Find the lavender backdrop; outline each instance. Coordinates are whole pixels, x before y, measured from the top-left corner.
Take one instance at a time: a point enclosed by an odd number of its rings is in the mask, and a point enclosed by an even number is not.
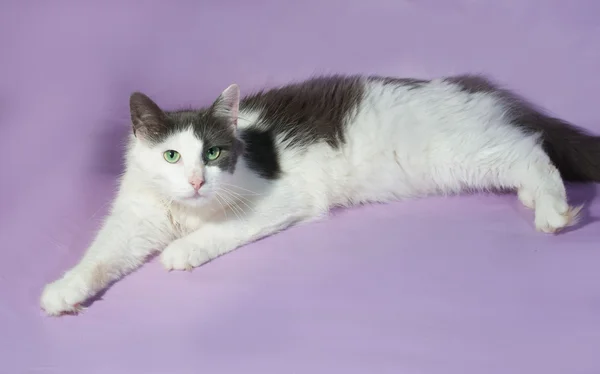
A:
[[[0,373],[338,373],[536,373],[600,373],[600,226],[592,217],[576,230],[554,238],[533,232],[531,215],[510,196],[481,196],[426,200],[339,212],[328,222],[297,228],[249,246],[192,273],[165,273],[155,261],[113,287],[81,317],[45,318],[37,303],[42,286],[77,261],[105,212],[119,171],[124,137],[129,132],[127,98],[132,90],[143,90],[168,107],[206,104],[231,82],[238,82],[244,91],[326,72],[359,72],[424,77],[466,72],[487,72],[557,114],[600,133],[599,95],[600,87],[600,2],[591,0],[493,0],[241,1],[0,1],[0,151]],[[571,189],[574,200],[593,201],[598,190],[593,186]],[[600,202],[596,198],[590,206],[590,217],[600,214]]]

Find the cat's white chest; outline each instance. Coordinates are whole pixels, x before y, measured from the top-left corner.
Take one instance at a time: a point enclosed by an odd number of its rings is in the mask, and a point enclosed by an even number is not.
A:
[[[198,209],[197,209],[174,204],[168,209],[168,215],[174,231],[177,236],[180,237],[187,235],[199,229],[205,220],[205,218]]]

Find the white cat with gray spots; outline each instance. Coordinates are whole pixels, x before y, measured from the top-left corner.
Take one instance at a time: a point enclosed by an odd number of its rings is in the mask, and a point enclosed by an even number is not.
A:
[[[259,93],[241,99],[238,85],[230,85],[209,108],[198,110],[165,112],[145,94],[133,93],[130,102],[133,130],[126,155],[126,169],[111,211],[101,229],[78,264],[44,289],[40,306],[50,315],[78,312],[82,304],[116,280],[142,265],[150,254],[161,252],[160,261],[168,270],[190,270],[253,241],[294,225],[325,217],[332,207],[486,190],[515,190],[523,204],[535,210],[534,226],[541,232],[554,233],[575,223],[580,207],[569,206],[563,181],[600,182],[600,139],[559,119],[552,118],[516,96],[478,76],[459,76],[428,81],[379,77],[331,76],[316,78]]]

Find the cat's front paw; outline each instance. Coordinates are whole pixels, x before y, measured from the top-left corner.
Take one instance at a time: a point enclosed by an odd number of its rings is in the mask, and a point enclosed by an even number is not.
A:
[[[81,304],[89,298],[89,290],[85,283],[81,278],[74,276],[64,277],[46,285],[42,293],[40,303],[43,310],[50,316],[59,316],[65,314],[78,314],[82,309]]]
[[[197,244],[189,242],[184,238],[173,241],[163,252],[160,257],[160,261],[167,270],[186,270],[190,271],[194,268],[199,266],[211,260],[208,252],[199,247]]]

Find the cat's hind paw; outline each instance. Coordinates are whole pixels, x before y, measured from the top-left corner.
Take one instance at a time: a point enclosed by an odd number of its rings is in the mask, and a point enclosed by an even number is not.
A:
[[[583,206],[574,207],[565,204],[557,204],[561,208],[559,209],[553,206],[536,207],[535,225],[537,230],[544,233],[556,234],[565,228],[577,224],[580,218],[580,214]]]

